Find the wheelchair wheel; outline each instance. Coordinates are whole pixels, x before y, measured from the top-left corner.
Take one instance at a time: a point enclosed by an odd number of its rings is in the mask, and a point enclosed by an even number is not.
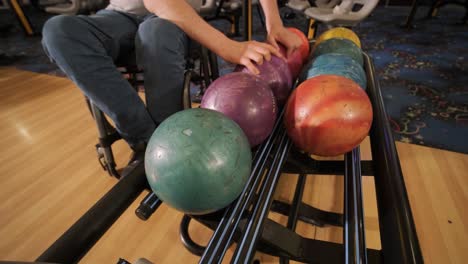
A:
[[[192,72],[191,70],[187,70],[184,75],[184,81],[182,97],[182,104],[184,109],[188,109],[191,108],[191,103],[192,105],[190,90],[192,76]]]

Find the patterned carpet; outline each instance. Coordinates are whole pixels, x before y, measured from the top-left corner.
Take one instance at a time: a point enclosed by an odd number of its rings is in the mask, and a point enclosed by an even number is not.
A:
[[[363,47],[374,59],[383,92],[387,110],[396,139],[405,142],[418,144],[465,153],[468,153],[468,81],[468,26],[458,24],[463,16],[463,10],[449,7],[440,10],[439,17],[435,19],[415,21],[416,28],[412,30],[404,30],[398,25],[404,21],[408,12],[408,8],[379,8],[374,12],[372,17],[359,25],[355,30],[362,39]],[[421,9],[417,16],[423,18],[428,9]]]
[[[395,139],[404,142],[429,146],[468,154],[468,82],[468,26],[458,24],[463,15],[463,9],[447,6],[440,10],[438,18],[428,20],[420,19],[427,12],[427,8],[420,8],[415,21],[416,28],[411,30],[401,28],[400,24],[404,22],[409,11],[409,7],[378,7],[369,18],[353,29],[360,37],[365,51],[373,57],[383,92],[387,110],[394,133]],[[12,24],[8,32],[0,36],[0,66],[14,66],[25,70],[63,76],[56,66],[50,63],[40,47],[40,37],[25,37],[9,11],[0,10],[0,25]],[[38,13],[33,10],[26,10],[38,31],[49,15]],[[297,27],[305,31],[307,26],[303,16],[297,14],[294,18],[285,18],[285,25]],[[265,34],[258,17],[258,13],[254,11],[254,39],[262,40]],[[223,74],[232,71],[234,65],[220,62],[220,72]],[[218,28],[227,28],[227,24],[223,22],[214,22]],[[290,12],[284,7],[281,11],[284,18]],[[325,29],[320,27],[321,32]]]

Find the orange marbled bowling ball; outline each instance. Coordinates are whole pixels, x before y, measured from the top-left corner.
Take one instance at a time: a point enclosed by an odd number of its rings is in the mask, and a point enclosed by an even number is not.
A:
[[[287,103],[285,113],[284,120],[287,132],[291,139],[298,148],[311,154],[322,156],[334,156],[343,154],[358,146],[367,135],[371,126],[373,115],[371,103],[365,91],[358,86],[355,82],[347,78],[335,75],[321,75],[307,80],[300,84],[292,93]]]

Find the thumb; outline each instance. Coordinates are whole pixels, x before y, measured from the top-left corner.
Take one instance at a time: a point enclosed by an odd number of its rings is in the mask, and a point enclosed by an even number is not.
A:
[[[286,52],[288,57],[294,52],[298,49],[296,48],[298,47],[290,46],[287,48],[287,52]]]
[[[271,39],[270,37],[268,41],[275,49],[279,50],[279,46],[275,38],[271,37]]]

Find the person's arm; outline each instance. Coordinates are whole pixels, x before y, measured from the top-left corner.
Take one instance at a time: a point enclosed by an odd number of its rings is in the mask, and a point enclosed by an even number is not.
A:
[[[272,54],[281,56],[278,50],[271,45],[254,41],[242,42],[238,42],[230,39],[203,20],[185,0],[144,0],[144,4],[149,11],[155,14],[159,17],[170,21],[180,27],[186,34],[224,59],[230,62],[243,65],[253,72],[258,74],[258,70],[251,61],[262,64],[264,59],[270,60]]]
[[[301,39],[295,34],[284,27],[279,13],[278,5],[276,0],[259,0],[263,11],[265,15],[266,28],[268,33],[267,41],[278,49],[277,41],[284,45],[287,49],[289,54],[301,45]]]

